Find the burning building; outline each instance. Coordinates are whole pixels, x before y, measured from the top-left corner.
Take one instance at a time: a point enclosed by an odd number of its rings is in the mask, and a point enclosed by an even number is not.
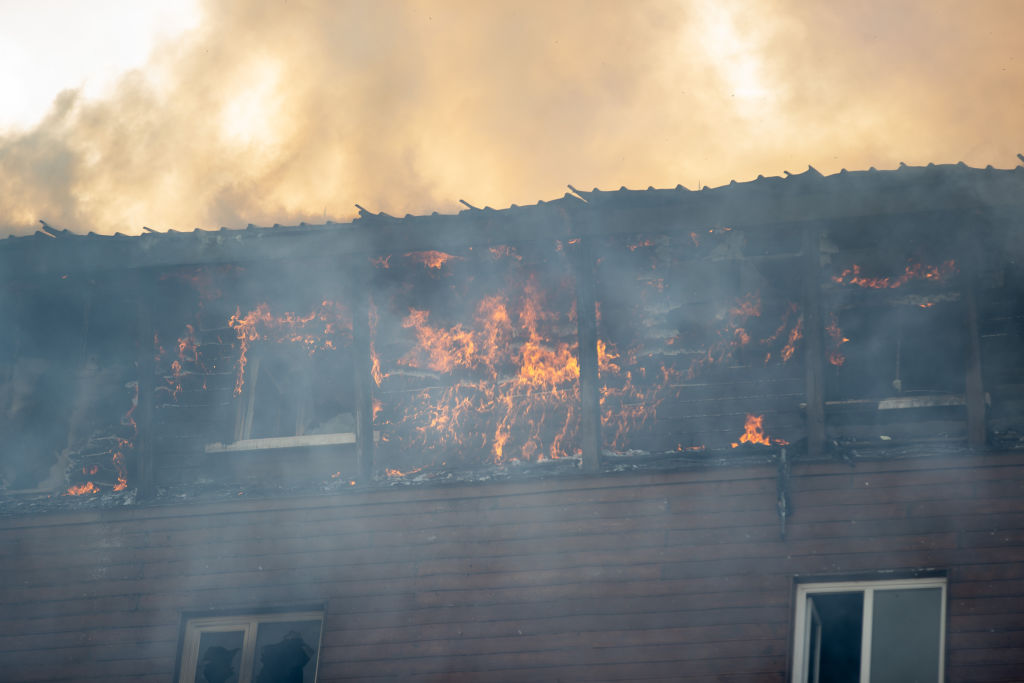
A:
[[[75,234],[44,224],[36,235],[1,242],[0,355],[3,599],[0,663],[10,680],[199,681],[425,680],[1012,681],[1024,663],[1024,172],[960,165],[821,175],[814,170],[715,188],[573,192],[532,206],[399,218],[363,210],[353,223],[108,236]]]

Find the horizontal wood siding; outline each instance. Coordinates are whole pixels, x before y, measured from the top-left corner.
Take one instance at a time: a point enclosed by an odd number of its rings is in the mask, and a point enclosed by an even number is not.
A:
[[[356,489],[332,496],[181,504],[11,518],[0,521],[0,679],[22,681],[169,681],[174,673],[183,611],[323,605],[327,608],[319,680],[402,681],[784,681],[787,677],[794,577],[927,568],[946,570],[949,578],[947,679],[951,681],[1014,681],[1024,669],[1024,454],[920,458],[871,462],[795,464],[791,487],[793,511],[785,541],[779,538],[774,467],[736,467],[658,474],[622,474],[509,483]]]

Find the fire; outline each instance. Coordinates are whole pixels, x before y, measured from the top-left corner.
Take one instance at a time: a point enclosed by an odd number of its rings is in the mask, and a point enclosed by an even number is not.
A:
[[[65,495],[70,495],[75,496],[99,492],[99,488],[91,481],[89,481],[84,484],[72,486],[67,490]]]
[[[445,264],[451,260],[460,258],[444,252],[433,250],[426,251],[408,252],[405,256],[422,265],[429,269],[440,270]]]
[[[568,441],[576,434],[579,368],[574,341],[556,340],[549,330],[565,318],[545,309],[544,294],[530,276],[515,299],[506,294],[483,296],[476,305],[471,321],[440,325],[434,322],[430,311],[411,308],[400,324],[415,335],[415,345],[396,361],[399,366],[433,371],[446,379],[439,386],[404,395],[394,407],[401,432],[417,446],[432,451],[463,447],[486,450],[496,464],[510,459],[509,448],[516,447],[516,458],[527,460],[568,455]]]
[[[763,415],[756,416],[751,414],[747,414],[745,424],[745,432],[740,437],[738,442],[731,442],[731,448],[738,448],[740,444],[747,443],[754,445],[788,445],[788,442],[782,439],[770,438],[766,435],[763,425]]]
[[[378,268],[389,269],[390,267],[390,261],[391,255],[384,256],[386,257],[372,258],[370,260],[372,265]]]
[[[911,260],[906,265],[903,273],[895,277],[868,277],[862,274],[860,265],[855,264],[832,278],[835,283],[853,285],[864,288],[877,289],[890,289],[897,288],[913,280],[939,281],[959,272],[954,260],[946,261],[939,265],[927,265],[915,262]]]
[[[119,436],[114,437],[117,445],[112,449],[107,451],[111,458],[111,462],[116,480],[111,487],[114,492],[124,491],[128,485],[125,453],[134,447],[134,440],[138,434],[137,424],[134,418],[134,413],[138,406],[139,394],[138,381],[131,381],[124,386],[133,390],[130,406],[120,420],[121,424],[130,428],[130,433],[127,438]],[[92,479],[84,483],[72,485],[66,490],[65,495],[82,495],[101,492],[101,488]],[[94,477],[102,471],[98,464],[94,463],[82,467],[82,474],[88,477]],[[104,481],[103,486],[111,486]]]
[[[833,366],[840,367],[845,363],[845,356],[840,350],[841,345],[850,341],[850,339],[844,336],[838,325],[838,321],[835,313],[831,313],[829,323],[825,328],[830,340],[829,361]]]
[[[426,466],[422,466],[404,472],[394,468],[386,468],[385,473],[388,478],[404,478],[418,473],[424,470]]]
[[[177,343],[178,357],[171,364],[172,377],[168,379],[171,389],[172,399],[177,400],[182,390],[182,378],[185,373],[184,367],[186,363],[192,363],[194,367],[198,367],[205,370],[200,361],[199,345],[195,335],[195,330],[192,324],[185,324],[185,334],[179,338]]]
[[[318,351],[335,350],[339,334],[351,338],[352,322],[346,309],[336,302],[324,300],[312,312],[302,315],[290,312],[275,316],[264,302],[243,316],[238,308],[230,318],[229,325],[235,331],[239,344],[238,368],[234,394],[239,395],[244,384],[248,350],[253,342],[262,341],[300,344],[311,356]]]
[[[381,369],[380,359],[377,353],[375,340],[378,321],[378,313],[376,305],[371,297],[368,310],[370,335],[371,375],[376,385],[380,387],[384,379],[384,375]],[[374,415],[378,412],[375,408]]]
[[[781,351],[781,357],[784,363],[789,361],[795,352],[796,343],[802,338],[802,329],[803,319],[801,315],[790,331],[787,342]]]
[[[650,247],[654,246],[654,242],[649,239],[645,239],[645,240],[627,245],[630,251],[635,251],[638,249],[643,248]]]
[[[749,293],[740,299],[729,309],[725,325],[716,331],[716,339],[709,344],[700,356],[692,360],[686,375],[687,380],[691,380],[708,367],[714,365],[719,365],[731,359],[739,349],[750,346],[754,340],[747,328],[753,318],[761,318],[762,310],[760,296],[755,293]],[[780,323],[772,334],[757,340],[757,346],[770,347],[789,329],[786,343],[779,351],[779,357],[783,363],[788,362],[794,354],[798,343],[803,335],[802,327],[803,323],[797,304],[791,302],[783,313]],[[773,355],[772,351],[766,351],[763,363],[768,364]]]

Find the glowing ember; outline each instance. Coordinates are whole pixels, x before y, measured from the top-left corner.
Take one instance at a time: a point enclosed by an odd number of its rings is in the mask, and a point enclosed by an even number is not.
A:
[[[897,277],[868,277],[862,274],[861,267],[855,264],[850,268],[844,270],[838,275],[831,278],[838,284],[847,284],[869,289],[887,289],[898,288],[912,280],[918,280],[939,281],[958,272],[955,261],[949,260],[939,265],[926,265],[911,261],[906,265],[903,273]]]
[[[416,262],[421,264],[427,268],[436,270],[440,270],[445,264],[451,260],[460,258],[440,251],[432,250],[427,251],[409,252],[405,256]]]
[[[640,248],[652,247],[655,244],[650,239],[646,239],[639,242],[627,245],[630,251],[635,251]]]
[[[740,444],[747,443],[754,445],[788,445],[788,442],[780,439],[770,438],[766,435],[763,425],[763,415],[756,416],[751,414],[747,414],[745,424],[745,432],[740,437],[738,442],[731,443],[731,448],[738,448]]]

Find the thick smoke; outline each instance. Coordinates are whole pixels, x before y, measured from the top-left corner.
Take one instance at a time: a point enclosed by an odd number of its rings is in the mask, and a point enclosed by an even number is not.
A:
[[[1024,145],[1022,117],[1024,74],[1016,28],[1024,23],[1024,6],[1015,2],[971,4],[921,2],[852,4],[671,2],[432,2],[428,3],[209,1],[199,28],[155,50],[145,69],[127,74],[108,98],[93,101],[71,90],[58,95],[49,114],[33,128],[0,137],[0,231],[25,232],[39,219],[77,230],[138,232],[144,224],[161,229],[350,219],[354,202],[396,214],[455,210],[457,198],[498,207],[560,195],[568,181],[582,187],[710,185],[814,165],[821,170],[963,160],[974,165],[1006,165]]]

